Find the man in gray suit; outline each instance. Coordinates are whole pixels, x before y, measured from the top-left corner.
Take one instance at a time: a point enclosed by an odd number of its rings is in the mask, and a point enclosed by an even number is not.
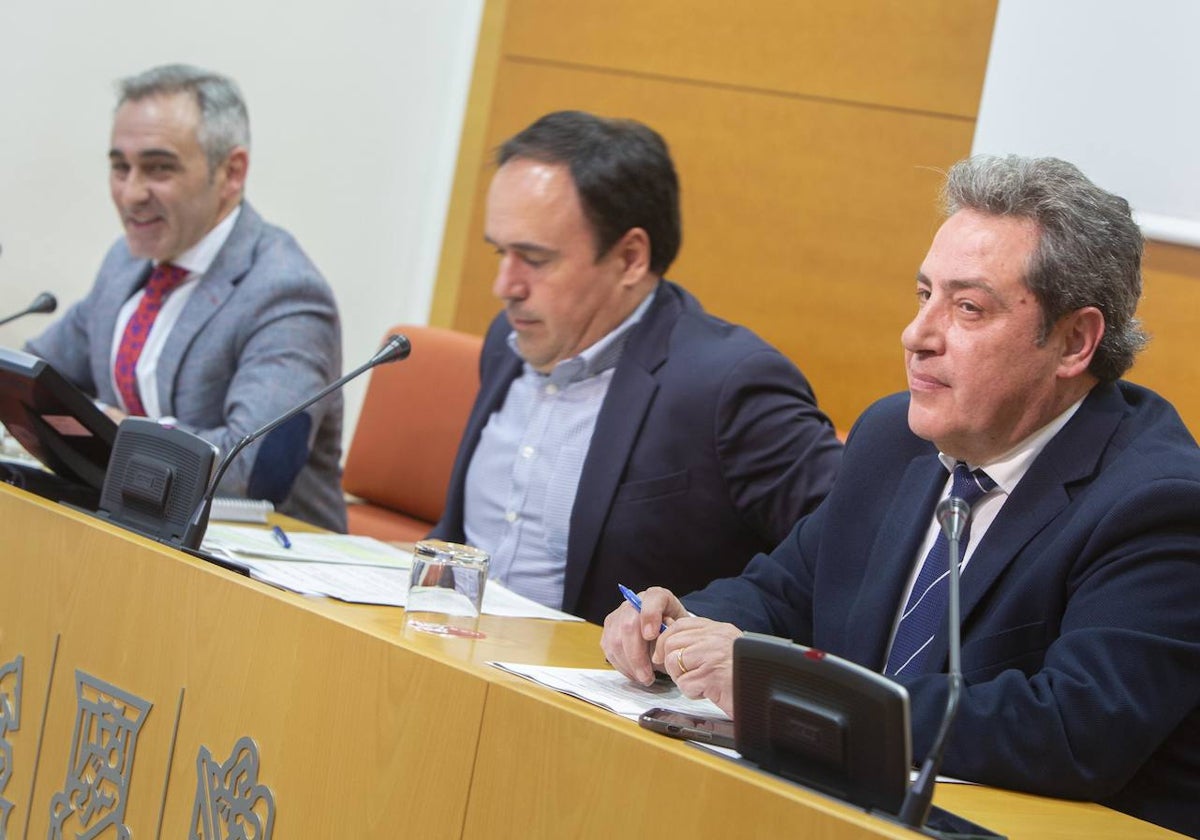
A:
[[[342,367],[338,312],[329,286],[289,234],[266,223],[242,197],[249,163],[249,119],[240,93],[232,80],[192,67],[169,64],[123,80],[113,123],[110,158],[110,190],[126,235],[109,249],[90,293],[27,347],[91,395],[118,421],[128,414],[145,415],[193,432],[227,452],[242,438],[337,378]],[[345,531],[345,507],[340,486],[341,397],[335,393],[241,452],[224,477],[219,493],[272,500],[281,511],[320,526]]]

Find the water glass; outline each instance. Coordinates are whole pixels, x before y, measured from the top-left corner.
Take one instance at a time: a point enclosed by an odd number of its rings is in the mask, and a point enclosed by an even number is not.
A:
[[[482,638],[478,625],[488,573],[489,555],[482,550],[469,546],[437,540],[424,540],[416,543],[406,604],[405,627],[424,632],[472,638]]]

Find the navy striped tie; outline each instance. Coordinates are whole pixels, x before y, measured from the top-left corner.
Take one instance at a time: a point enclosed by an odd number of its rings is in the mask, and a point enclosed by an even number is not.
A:
[[[938,537],[926,557],[900,620],[885,670],[888,675],[921,673],[928,648],[934,636],[944,623],[948,596],[949,558],[949,546],[944,532],[939,532]],[[953,472],[951,495],[961,498],[971,506],[996,485],[982,470],[970,471],[965,463],[958,461]],[[969,518],[962,528],[960,540],[960,564],[968,543],[970,524]]]

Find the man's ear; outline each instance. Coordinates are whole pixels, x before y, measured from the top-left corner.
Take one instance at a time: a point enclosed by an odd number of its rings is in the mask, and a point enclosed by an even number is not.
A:
[[[628,230],[614,245],[610,253],[618,260],[622,275],[622,284],[629,286],[635,285],[647,276],[650,270],[651,244],[647,232],[639,226]]]
[[[243,192],[248,172],[249,160],[248,150],[241,146],[236,146],[230,152],[224,161],[219,165],[220,173],[223,177],[223,182],[221,186],[221,196],[224,201],[235,201]]]
[[[1105,331],[1105,324],[1103,315],[1097,307],[1088,306],[1074,311],[1062,317],[1055,329],[1059,333],[1062,344],[1062,352],[1059,363],[1058,374],[1061,378],[1073,378],[1087,371]]]

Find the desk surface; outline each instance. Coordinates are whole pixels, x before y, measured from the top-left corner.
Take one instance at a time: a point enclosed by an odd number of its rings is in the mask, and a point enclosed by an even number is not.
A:
[[[24,663],[20,727],[0,725],[0,747],[11,745],[11,777],[0,785],[0,837],[7,799],[9,836],[46,836],[54,825],[94,826],[99,818],[122,822],[137,836],[183,836],[182,827],[201,824],[223,792],[241,790],[246,812],[270,813],[276,837],[393,837],[401,830],[423,837],[612,837],[641,826],[664,826],[672,835],[692,837],[912,837],[912,833],[782,780],[639,728],[636,724],[486,665],[493,660],[603,668],[596,625],[484,616],[481,641],[404,632],[402,610],[308,598],[252,581],[10,488],[0,487],[0,691],[12,683],[12,662]],[[976,786],[941,785],[936,803],[1010,837],[1152,838],[1177,835],[1094,804],[1054,800]],[[97,811],[69,807],[85,792],[102,790],[81,762],[84,721],[99,682],[117,691],[117,707],[129,696],[151,704],[135,736],[109,758],[109,785],[123,772],[127,783]],[[223,786],[200,771],[205,752],[226,765],[224,778],[257,783]],[[241,738],[252,738],[258,763],[233,761]]]

